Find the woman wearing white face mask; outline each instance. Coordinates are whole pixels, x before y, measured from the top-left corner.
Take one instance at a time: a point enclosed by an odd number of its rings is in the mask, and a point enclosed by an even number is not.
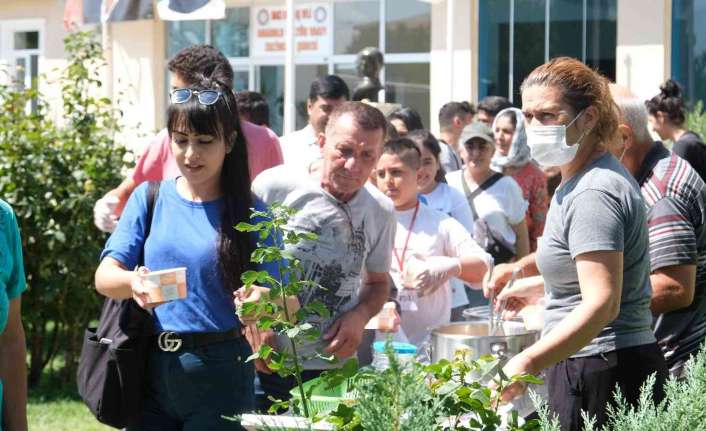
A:
[[[516,266],[525,275],[541,274],[544,278],[546,306],[543,335],[539,341],[509,361],[505,367],[506,374],[537,373],[545,369],[550,409],[557,414],[564,430],[580,430],[582,409],[595,417],[599,426],[607,420],[606,408],[617,385],[630,403],[636,403],[640,387],[648,376],[656,372],[655,401],[663,397],[662,387],[667,374],[666,365],[651,330],[648,240],[644,206],[639,188],[632,177],[606,149],[606,145],[614,139],[617,128],[616,110],[606,80],[578,61],[564,57],[555,59],[535,69],[525,80],[521,88],[528,142],[533,158],[543,165],[560,167],[563,179],[550,205],[544,233],[536,253],[510,266],[499,266],[486,289],[500,290]],[[498,300],[507,300],[511,309],[520,309],[526,300],[512,290],[499,293]],[[523,389],[520,385],[512,385],[504,395],[509,397]]]

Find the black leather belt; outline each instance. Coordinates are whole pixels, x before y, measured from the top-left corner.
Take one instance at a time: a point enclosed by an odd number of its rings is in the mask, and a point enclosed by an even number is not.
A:
[[[242,338],[241,329],[237,327],[228,331],[222,332],[181,333],[168,331],[162,332],[157,335],[157,342],[158,346],[162,351],[169,352],[175,352],[182,348],[188,349],[231,340]]]

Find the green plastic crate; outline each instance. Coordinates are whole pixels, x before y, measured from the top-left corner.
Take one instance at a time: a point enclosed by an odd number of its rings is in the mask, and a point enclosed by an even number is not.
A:
[[[327,389],[325,383],[318,378],[316,378],[304,383],[304,388],[305,392],[313,386],[310,406],[311,414],[321,414],[329,412],[335,409],[341,403],[351,404],[355,402],[356,392],[350,385],[349,380],[346,380],[340,385]],[[293,401],[292,405],[295,412],[299,414],[299,407],[301,404],[301,398],[299,388],[295,387],[290,392]]]

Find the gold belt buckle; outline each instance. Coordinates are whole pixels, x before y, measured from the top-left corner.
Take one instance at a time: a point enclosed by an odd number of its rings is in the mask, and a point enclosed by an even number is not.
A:
[[[179,338],[175,332],[167,331],[159,334],[158,339],[158,345],[161,350],[167,352],[175,352],[179,350],[182,344],[182,340]]]

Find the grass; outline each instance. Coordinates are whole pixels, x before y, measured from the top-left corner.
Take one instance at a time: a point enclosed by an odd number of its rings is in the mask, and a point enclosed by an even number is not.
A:
[[[56,371],[45,371],[42,376],[41,382],[38,387],[31,390],[29,394],[28,407],[28,415],[29,429],[35,431],[104,431],[114,429],[99,423],[80,399],[74,381],[69,384],[61,381]]]

